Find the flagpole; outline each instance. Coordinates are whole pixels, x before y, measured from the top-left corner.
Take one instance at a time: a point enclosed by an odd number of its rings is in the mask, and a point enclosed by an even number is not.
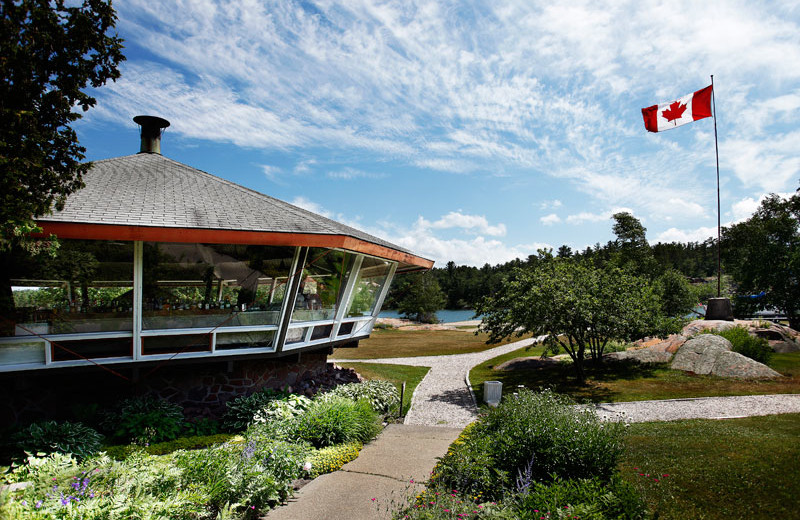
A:
[[[712,95],[712,100],[714,124],[715,141],[716,161],[717,198],[718,222],[717,260],[718,266],[717,279],[717,297],[721,297],[721,222],[720,199],[719,163],[718,141],[715,100],[715,92],[713,79],[713,75],[711,75]]]

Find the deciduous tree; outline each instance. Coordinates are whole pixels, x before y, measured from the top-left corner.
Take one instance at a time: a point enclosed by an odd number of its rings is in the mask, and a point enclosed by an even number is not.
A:
[[[66,196],[82,187],[82,176],[91,165],[83,162],[85,149],[79,145],[76,134],[70,125],[82,116],[76,109],[86,111],[97,102],[85,89],[100,86],[120,76],[117,66],[124,58],[122,54],[122,40],[112,33],[117,18],[109,0],[86,0],[78,6],[64,0],[1,0],[0,13],[0,249],[8,248],[15,239],[35,229],[34,218],[48,213],[53,205],[57,208],[63,207]]]
[[[754,301],[759,308],[775,307],[785,312],[792,328],[800,329],[800,188],[788,200],[774,194],[764,199],[755,214],[745,221],[723,229],[723,246],[724,268],[736,281],[740,295],[751,295],[764,291],[764,296]]]
[[[425,323],[437,323],[436,312],[444,307],[446,301],[446,297],[432,273],[428,272],[421,274],[412,274],[405,291],[398,299],[398,309],[401,314],[413,320]]]
[[[490,342],[497,342],[505,338],[531,333],[535,336],[545,335],[548,341],[563,346],[573,361],[576,376],[581,383],[585,380],[584,361],[588,354],[595,361],[601,361],[607,343],[611,340],[630,340],[640,338],[657,330],[661,316],[659,300],[647,280],[612,266],[597,268],[589,262],[552,257],[549,253],[543,253],[543,260],[528,268],[517,269],[503,287],[493,295],[487,297],[477,306],[476,313],[484,315],[482,329],[490,333]]]

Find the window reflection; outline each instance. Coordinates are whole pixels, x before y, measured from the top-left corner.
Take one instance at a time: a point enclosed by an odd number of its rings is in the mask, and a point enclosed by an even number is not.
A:
[[[358,277],[351,296],[346,316],[351,317],[368,316],[372,314],[378,301],[378,299],[386,282],[392,264],[387,261],[369,257],[365,257],[359,270]]]
[[[145,243],[143,269],[143,329],[163,329],[271,325],[278,324],[295,249],[290,247],[242,245],[225,245],[190,243]]]
[[[355,259],[355,255],[339,251],[315,248],[310,248],[302,274],[301,282],[292,315],[292,321],[297,322],[327,320],[333,320]]]
[[[54,255],[31,256],[24,252],[14,252],[8,270],[0,275],[0,284],[5,295],[11,292],[11,298],[3,298],[0,336],[23,336],[53,334],[125,331],[132,331],[133,283],[133,242],[62,240]]]

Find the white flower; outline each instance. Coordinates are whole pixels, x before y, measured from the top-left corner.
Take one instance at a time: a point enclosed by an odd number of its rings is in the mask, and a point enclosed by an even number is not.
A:
[[[308,461],[304,463],[303,468],[304,471],[309,472],[312,468],[312,463],[309,461]]]

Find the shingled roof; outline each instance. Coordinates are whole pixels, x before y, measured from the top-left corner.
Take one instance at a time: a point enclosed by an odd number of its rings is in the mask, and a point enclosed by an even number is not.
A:
[[[76,225],[86,229],[104,226],[106,235],[113,229],[132,232],[146,239],[155,228],[173,231],[159,236],[209,236],[197,234],[199,230],[219,232],[222,240],[233,239],[237,242],[270,243],[275,236],[282,244],[338,246],[368,253],[387,251],[393,254],[377,254],[419,267],[431,267],[432,262],[416,256],[408,250],[361,231],[173,160],[157,153],[140,153],[96,162],[84,177],[85,187],[69,196],[63,210],[37,219],[46,232],[54,232],[59,236],[74,238]],[[341,242],[320,241],[321,237],[336,237],[354,239]]]

